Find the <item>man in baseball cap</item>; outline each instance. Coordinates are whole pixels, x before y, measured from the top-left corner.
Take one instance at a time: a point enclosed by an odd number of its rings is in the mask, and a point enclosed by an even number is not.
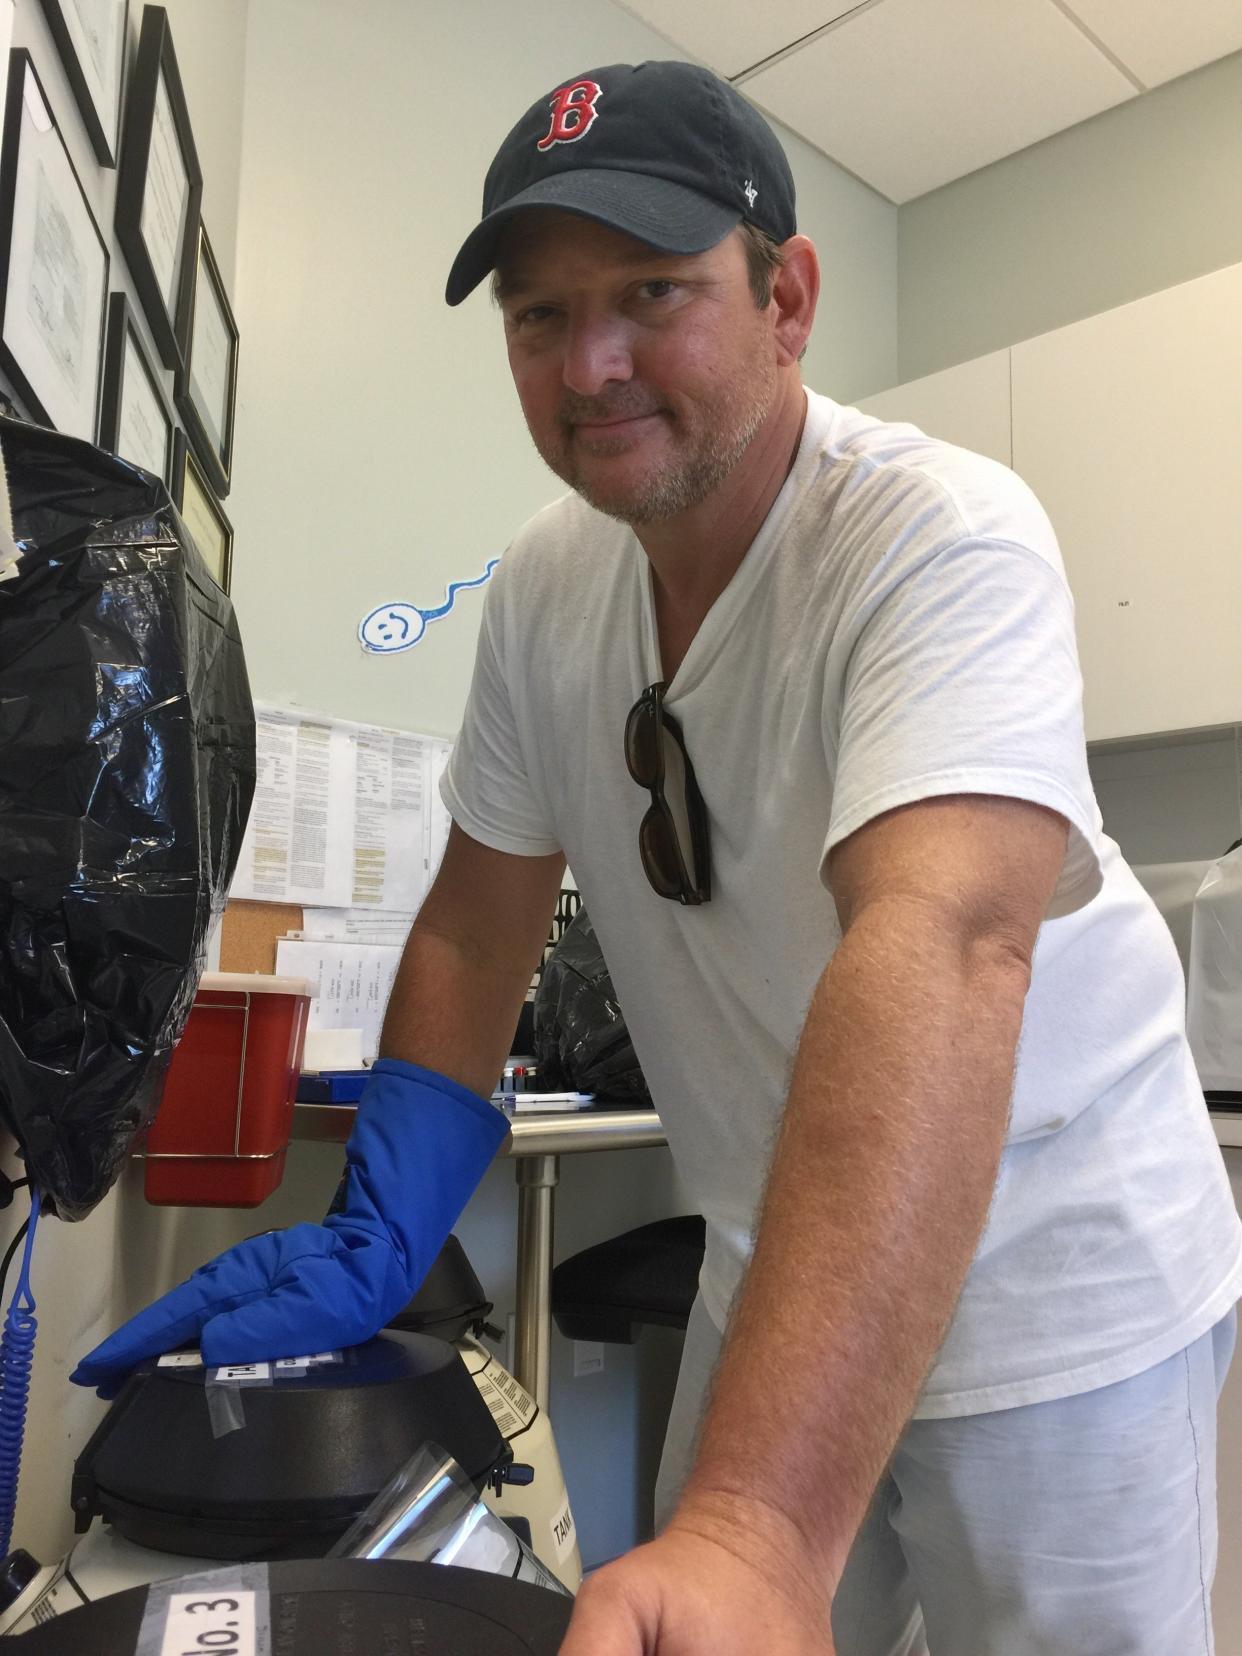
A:
[[[1006,468],[805,391],[798,368],[819,293],[815,249],[796,230],[793,179],[775,134],[737,91],[704,69],[673,62],[592,68],[548,90],[502,142],[446,288],[450,305],[494,274],[514,381],[535,446],[572,491],[521,530],[490,589],[470,702],[443,789],[458,835],[504,859],[502,914],[565,854],[585,897],[686,1189],[707,1220],[708,1246],[660,1473],[658,1539],[593,1577],[579,1598],[565,1656],[791,1656],[834,1649],[850,1656],[1000,1656],[1204,1651],[1215,1511],[1208,1492],[1217,1376],[1231,1345],[1242,1235],[1188,1055],[1177,968],[1160,918],[1103,834],[1086,765],[1071,606],[1053,533],[1031,492]],[[1157,1185],[1143,1171],[1153,1131],[1164,1149]]]
[[[343,1212],[225,1255],[150,1325],[112,1337],[79,1376],[97,1384],[166,1339],[230,1328],[213,1361],[245,1361],[357,1341],[407,1295],[495,1146],[486,1103],[543,946],[567,859],[583,894],[690,1202],[706,1217],[708,1242],[661,1467],[657,1539],[595,1574],[580,1594],[563,1656],[1182,1656],[1210,1650],[1216,1387],[1228,1361],[1242,1276],[1242,1233],[1186,1043],[1180,970],[1161,919],[1102,830],[1086,763],[1071,604],[1052,528],[1028,489],[1005,467],[805,390],[799,368],[819,293],[815,249],[796,229],[790,169],[772,132],[734,88],[688,63],[595,68],[552,85],[503,141],[447,285],[454,305],[493,271],[511,369],[533,442],[570,491],[519,530],[488,591],[470,699],[441,792],[454,820],[440,873],[410,935],[385,1024],[378,1092],[360,1112]]]

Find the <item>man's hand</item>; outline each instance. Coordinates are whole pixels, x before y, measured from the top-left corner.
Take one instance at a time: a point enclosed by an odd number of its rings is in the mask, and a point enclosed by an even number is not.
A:
[[[780,1560],[765,1564],[758,1552],[750,1559],[741,1548],[678,1526],[676,1519],[660,1537],[594,1574],[582,1587],[560,1656],[834,1656],[827,1590],[817,1592],[798,1571]]]

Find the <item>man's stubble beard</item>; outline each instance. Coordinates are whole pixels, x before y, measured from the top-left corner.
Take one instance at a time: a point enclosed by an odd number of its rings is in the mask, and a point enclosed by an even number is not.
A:
[[[700,430],[687,451],[675,452],[655,473],[622,491],[611,491],[588,480],[589,467],[577,464],[573,454],[572,418],[650,412],[649,398],[644,404],[618,397],[602,408],[600,399],[574,399],[561,410],[560,441],[554,446],[535,439],[540,455],[553,472],[598,511],[634,527],[671,520],[707,499],[731,473],[759,432],[776,401],[777,374],[769,358],[757,371],[753,366],[735,376],[711,407],[728,410],[730,419],[711,430]],[[605,459],[609,452],[607,441],[595,441],[594,454]],[[611,452],[624,453],[628,445],[620,440]]]

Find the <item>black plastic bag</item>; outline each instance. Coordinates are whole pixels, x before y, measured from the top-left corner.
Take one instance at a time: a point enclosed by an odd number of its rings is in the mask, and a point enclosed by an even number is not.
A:
[[[241,643],[230,601],[211,578],[160,481],[82,441],[0,417],[0,438],[20,559],[0,585],[0,1113],[18,1140],[45,1208],[68,1220],[84,1218],[118,1177],[134,1135],[154,1115],[171,1051],[190,1009],[213,917],[224,905],[254,790],[254,717]]]
[[[541,1088],[578,1090],[609,1098],[650,1105],[651,1099],[595,933],[585,909],[580,909],[557,943],[542,972],[534,1004],[535,1055],[540,1066]]]

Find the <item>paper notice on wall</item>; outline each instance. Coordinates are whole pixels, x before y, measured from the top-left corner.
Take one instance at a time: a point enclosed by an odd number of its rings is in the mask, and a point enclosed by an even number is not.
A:
[[[349,729],[335,722],[267,708],[256,708],[256,789],[251,814],[230,896],[258,901],[347,906],[351,900],[356,746]]]
[[[343,941],[403,946],[414,919],[414,913],[376,911],[360,908],[318,908],[304,907],[301,936],[305,939]]]
[[[313,988],[308,1027],[312,1029],[361,1029],[363,1058],[370,1061],[377,1055],[383,1019],[402,952],[400,946],[281,939],[277,941],[276,974],[306,978]]]
[[[453,745],[445,740],[389,728],[262,706],[256,708],[257,777],[254,804],[230,895],[240,899],[411,915],[420,907],[439,866],[448,837],[450,819],[438,790]]]
[[[431,824],[433,749],[438,745],[430,738],[382,727],[354,726],[357,760],[352,904],[386,910],[416,911],[429,885],[427,839]]]

